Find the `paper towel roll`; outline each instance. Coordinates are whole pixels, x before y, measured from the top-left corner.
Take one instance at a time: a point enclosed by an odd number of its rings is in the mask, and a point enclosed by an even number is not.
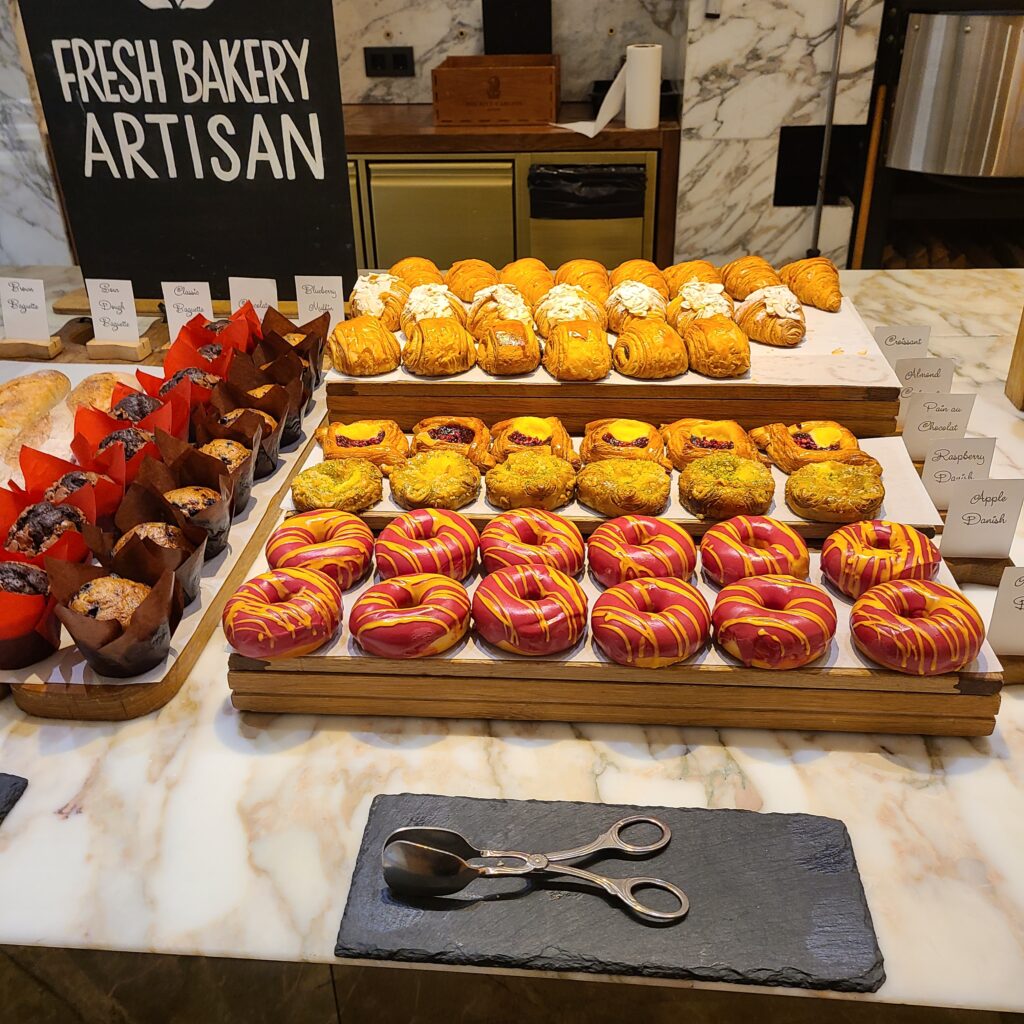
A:
[[[625,72],[625,124],[628,129],[656,129],[660,119],[660,104],[662,47],[658,44],[636,44],[627,46]]]

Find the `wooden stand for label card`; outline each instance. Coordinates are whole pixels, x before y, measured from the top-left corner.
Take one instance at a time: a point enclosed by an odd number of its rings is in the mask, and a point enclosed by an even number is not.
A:
[[[1016,409],[1024,409],[1024,310],[1022,310],[1021,320],[1018,329],[1012,353],[1011,361],[1004,390],[1005,394]]]
[[[154,320],[140,336],[138,341],[124,341],[106,340],[93,338],[86,343],[87,354],[90,360],[102,362],[123,361],[137,362],[145,359],[154,351],[164,347],[168,341],[168,324],[162,320]]]
[[[66,322],[50,339],[39,340],[17,339],[0,339],[0,358],[11,359],[52,360],[62,353],[66,344],[86,344],[92,337],[92,323],[88,317],[76,317]]]
[[[59,314],[89,314],[90,308],[86,288],[81,288],[67,293],[54,301],[52,305],[53,311]],[[136,313],[140,317],[161,317],[165,315],[163,298],[147,298],[135,296]],[[228,317],[232,312],[229,299],[212,299],[214,317]],[[276,308],[285,316],[294,320],[298,314],[297,302],[293,301],[279,301]]]

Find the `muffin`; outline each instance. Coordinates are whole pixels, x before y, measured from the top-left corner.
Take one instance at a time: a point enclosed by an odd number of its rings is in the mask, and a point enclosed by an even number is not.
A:
[[[425,508],[458,509],[474,501],[479,495],[481,484],[480,470],[464,455],[450,450],[434,450],[416,454],[392,470],[389,477],[392,495],[397,503],[407,509]]]
[[[694,461],[681,470],[679,481],[679,497],[684,507],[700,519],[724,520],[739,515],[760,515],[767,512],[773,501],[775,485],[773,476],[768,468],[755,460],[742,458],[727,452],[719,452]]]
[[[660,514],[668,503],[671,483],[670,475],[656,462],[613,458],[590,463],[581,469],[577,477],[578,498],[581,503],[609,517],[637,514],[652,516]]]
[[[97,446],[97,452],[101,452],[119,442],[124,445],[126,460],[130,459],[140,452],[148,443],[155,443],[155,435],[150,432],[134,426],[116,430],[102,439]]]
[[[252,413],[261,419],[263,427],[263,437],[272,434],[277,427],[277,420],[265,412],[257,409],[241,407],[233,410],[221,416],[219,421],[221,425],[230,426],[246,413]]]
[[[83,470],[72,470],[62,476],[52,483],[43,495],[43,500],[48,502],[57,503],[65,500],[71,495],[87,485],[95,485],[102,480],[112,482],[109,477],[95,472]]]
[[[38,567],[22,562],[0,562],[0,590],[7,593],[28,596],[47,596],[49,592],[49,580],[46,572]]]
[[[331,460],[312,466],[298,474],[292,484],[292,494],[295,507],[301,511],[310,511],[318,509],[336,509],[353,513],[362,512],[381,501],[383,490],[383,476],[379,468],[367,459],[340,458]]]
[[[258,399],[262,398],[270,392],[276,385],[271,383],[258,386],[252,389],[248,390],[247,394],[252,397]]]
[[[198,385],[211,390],[223,379],[217,375],[196,367],[186,367],[173,374],[160,388],[158,393],[160,397],[164,397],[179,384],[182,380],[187,379]]]
[[[220,494],[212,489],[201,486],[185,486],[164,492],[163,497],[173,506],[189,519],[215,504],[220,500]]]
[[[184,535],[178,526],[161,522],[145,522],[136,525],[127,531],[114,545],[111,553],[115,555],[134,537],[151,541],[162,547],[170,549],[180,549],[189,552],[193,551],[194,547]]]
[[[70,610],[101,621],[117,621],[126,630],[135,611],[150,593],[150,586],[115,576],[97,577],[86,583],[74,594],[68,603]]]
[[[201,446],[198,450],[219,459],[231,472],[243,464],[246,459],[251,455],[251,450],[235,441],[227,439],[215,439]]]
[[[212,334],[219,334],[226,328],[232,324],[233,320],[221,318],[215,320],[209,321],[202,325],[203,330]]]
[[[70,505],[55,505],[47,500],[26,507],[11,526],[5,542],[5,550],[31,556],[35,556],[49,549],[68,530],[81,531],[86,522],[85,516],[77,507]]]
[[[111,408],[111,415],[116,419],[129,421],[133,423],[137,423],[164,405],[160,400],[142,392],[135,392],[124,397]]]
[[[506,460],[487,472],[485,476],[488,502],[504,510],[526,507],[554,510],[571,501],[576,490],[576,474],[569,462],[556,456],[541,452],[525,450],[511,453]]]

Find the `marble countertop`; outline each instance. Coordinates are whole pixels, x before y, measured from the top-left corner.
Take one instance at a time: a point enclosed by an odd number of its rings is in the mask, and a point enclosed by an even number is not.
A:
[[[289,960],[329,961],[365,817],[373,795],[401,791],[817,813],[842,818],[850,828],[889,978],[872,1000],[1024,1011],[1024,688],[1006,689],[995,735],[979,740],[574,724],[269,716],[237,713],[228,703],[224,638],[214,637],[176,700],[154,716],[123,724],[45,722],[27,718],[8,700],[0,703],[0,770],[28,777],[30,788],[0,830],[0,942]],[[971,430],[998,437],[994,475],[1024,475],[1024,424],[1001,391],[1024,296],[1024,270],[844,272],[844,286],[870,323],[931,323],[933,352],[958,359],[957,387],[978,392]],[[977,586],[968,590],[987,616],[994,592]],[[1024,532],[1018,531],[1014,555],[1024,562]]]

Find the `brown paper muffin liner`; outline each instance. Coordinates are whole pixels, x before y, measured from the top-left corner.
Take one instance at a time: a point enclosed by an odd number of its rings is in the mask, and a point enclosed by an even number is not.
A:
[[[277,381],[296,375],[301,378],[303,391],[303,414],[308,413],[312,407],[316,382],[314,371],[309,360],[299,356],[291,346],[277,333],[269,333],[261,340],[254,352],[254,360],[257,367],[273,380]]]
[[[281,372],[272,377],[258,369],[251,356],[237,353],[229,368],[228,380],[234,387],[246,392],[268,384],[284,390],[289,400],[281,442],[283,447],[293,444],[302,437],[302,421],[305,405],[301,375],[301,361],[294,358],[281,366]]]
[[[159,431],[157,435],[157,444],[165,461],[173,465],[180,459],[187,460],[187,469],[199,471],[201,464],[205,463],[204,475],[208,476],[215,473],[230,480],[232,497],[231,508],[233,517],[241,513],[247,506],[251,494],[255,461],[251,455],[245,459],[241,465],[229,471],[224,463],[215,457],[198,449],[165,432]],[[202,480],[197,471],[196,480]]]
[[[304,336],[302,340],[291,346],[298,355],[309,362],[314,371],[314,386],[320,386],[323,378],[324,352],[328,335],[332,326],[330,314],[326,311],[315,318],[301,325],[296,325],[273,307],[268,307],[262,322],[263,335],[275,334],[285,340],[287,334],[300,334]]]
[[[257,480],[272,474],[277,467],[285,420],[288,410],[287,395],[277,389],[258,399],[224,381],[215,391],[210,404],[202,413],[195,413],[197,437],[201,438],[205,430],[212,437],[216,430],[233,429],[241,431],[248,440],[242,442],[257,452],[257,463],[254,475]],[[255,412],[244,414],[228,427],[220,422],[220,417],[238,408],[263,411],[274,418],[276,425],[273,431],[265,433],[265,423]],[[256,442],[257,430],[259,434],[258,448]]]

